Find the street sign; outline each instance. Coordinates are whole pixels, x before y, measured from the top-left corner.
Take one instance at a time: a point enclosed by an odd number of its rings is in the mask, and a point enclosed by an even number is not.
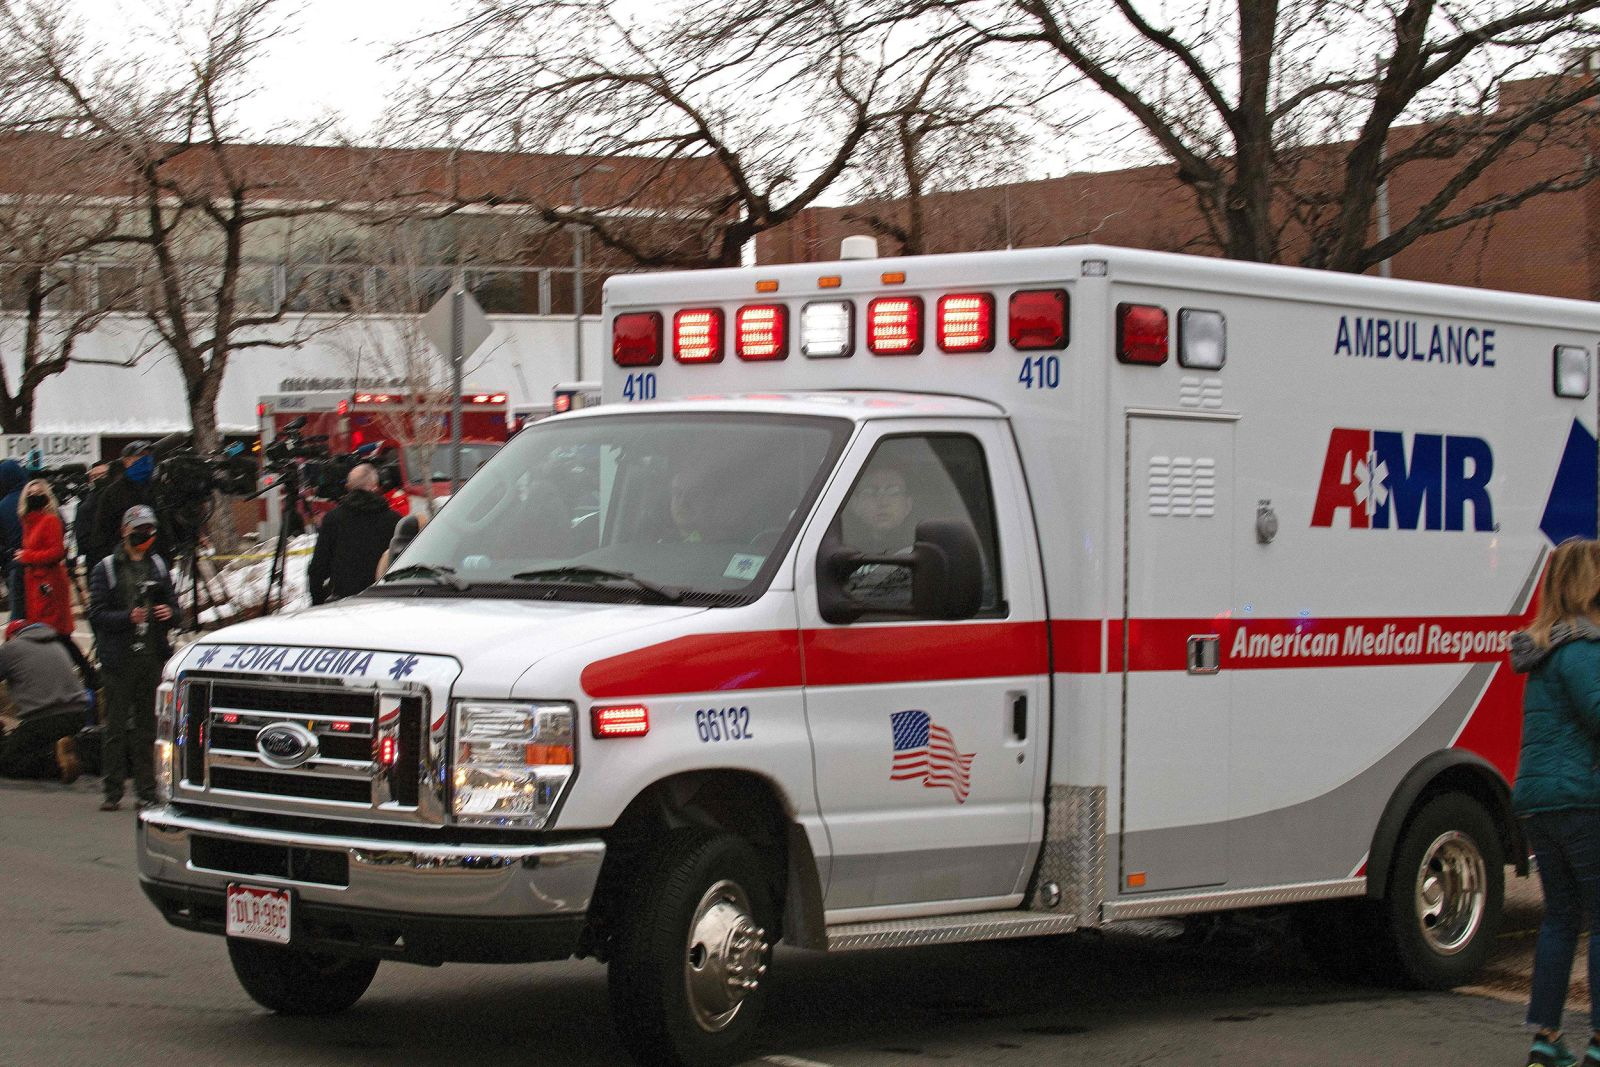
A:
[[[464,360],[480,347],[492,333],[493,328],[480,305],[469,292],[447,292],[422,317],[420,325],[424,337],[447,357]],[[453,309],[458,303],[460,308],[460,351],[454,350],[452,343],[454,331]]]

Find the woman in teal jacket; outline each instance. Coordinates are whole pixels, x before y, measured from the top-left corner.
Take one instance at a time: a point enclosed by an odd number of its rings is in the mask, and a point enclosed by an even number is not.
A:
[[[1527,1061],[1529,1067],[1568,1067],[1579,1062],[1561,1040],[1561,1026],[1577,939],[1587,913],[1591,921],[1589,964],[1592,1037],[1583,1060],[1584,1067],[1600,1067],[1600,1016],[1595,1001],[1600,992],[1600,541],[1568,541],[1553,552],[1541,589],[1538,613],[1527,631],[1512,637],[1512,666],[1527,675],[1521,748],[1513,802],[1535,856],[1544,894],[1545,912],[1538,937],[1527,1022],[1537,1033]]]

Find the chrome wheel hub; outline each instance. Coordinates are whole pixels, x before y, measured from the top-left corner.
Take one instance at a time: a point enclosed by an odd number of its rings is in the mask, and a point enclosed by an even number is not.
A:
[[[765,930],[756,926],[746,894],[738,884],[724,880],[713,884],[702,897],[691,920],[685,958],[685,976],[689,1004],[697,1023],[707,1032],[720,1032],[733,1021],[745,1000],[758,986],[767,969]]]
[[[1452,955],[1464,949],[1472,940],[1483,921],[1487,902],[1487,875],[1482,853],[1471,839],[1452,830],[1440,836],[1427,849],[1418,873],[1415,889],[1416,910],[1424,940],[1432,950],[1442,955]]]

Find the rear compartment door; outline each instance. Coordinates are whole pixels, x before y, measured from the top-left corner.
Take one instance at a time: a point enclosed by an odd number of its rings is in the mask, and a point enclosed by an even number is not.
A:
[[[1120,846],[1120,893],[1133,893],[1221,885],[1228,880],[1229,846],[1227,835],[1231,686],[1228,674],[1220,670],[1221,638],[1233,601],[1233,457],[1235,424],[1232,418],[1130,415],[1127,424],[1127,472],[1125,506],[1125,579],[1123,642],[1113,641],[1113,662],[1120,658],[1124,690],[1123,795]]]

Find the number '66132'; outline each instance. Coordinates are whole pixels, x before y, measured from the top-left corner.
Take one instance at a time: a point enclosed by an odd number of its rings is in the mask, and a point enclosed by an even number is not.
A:
[[[697,733],[702,743],[748,740],[753,738],[750,710],[745,706],[720,708],[698,709],[695,714]]]

